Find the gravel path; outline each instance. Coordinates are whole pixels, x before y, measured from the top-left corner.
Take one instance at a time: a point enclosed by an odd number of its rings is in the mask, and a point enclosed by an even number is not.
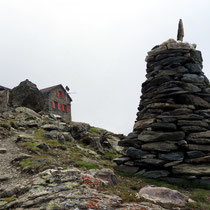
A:
[[[6,153],[2,154],[0,154],[0,191],[13,185],[13,186],[17,184],[23,184],[27,179],[27,175],[21,174],[21,170],[17,167],[10,163],[13,160],[22,152],[15,142],[15,141],[20,133],[18,133],[13,136],[7,138],[1,139],[0,140],[0,148],[4,148],[6,149]]]

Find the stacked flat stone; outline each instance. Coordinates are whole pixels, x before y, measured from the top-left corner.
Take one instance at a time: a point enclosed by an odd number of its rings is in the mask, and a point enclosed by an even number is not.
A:
[[[148,54],[146,58],[147,66],[146,80],[142,85],[142,93],[137,115],[137,119],[133,131],[124,139],[119,142],[119,145],[125,147],[125,156],[113,160],[117,163],[116,170],[142,174],[145,177],[161,179],[171,182],[185,181],[186,179],[200,183],[206,183],[210,185],[210,86],[209,81],[202,71],[202,59],[201,52],[196,50],[194,45],[187,43],[178,42],[171,39],[162,44],[154,47]]]

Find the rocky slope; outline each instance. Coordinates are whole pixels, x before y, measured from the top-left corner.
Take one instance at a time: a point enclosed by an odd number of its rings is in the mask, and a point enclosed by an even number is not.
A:
[[[146,182],[138,177],[126,177],[126,174],[116,174],[112,169],[114,165],[112,160],[120,156],[122,152],[122,148],[118,146],[118,142],[125,136],[114,134],[103,129],[96,128],[84,123],[65,123],[59,116],[53,115],[46,115],[43,113],[37,113],[27,108],[19,107],[0,114],[0,209],[108,209],[194,209],[193,205],[189,204],[191,192],[181,189],[183,194],[169,189],[148,187]]]

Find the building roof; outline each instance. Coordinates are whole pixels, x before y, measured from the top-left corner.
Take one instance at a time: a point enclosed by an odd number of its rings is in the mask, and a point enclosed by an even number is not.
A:
[[[11,90],[11,89],[0,85],[0,90]]]
[[[52,86],[47,88],[41,89],[40,88],[40,92],[48,94],[48,93],[57,88],[60,87],[66,92],[67,96],[70,100],[71,102],[72,100],[72,99],[67,92],[64,87],[60,84],[58,85]]]

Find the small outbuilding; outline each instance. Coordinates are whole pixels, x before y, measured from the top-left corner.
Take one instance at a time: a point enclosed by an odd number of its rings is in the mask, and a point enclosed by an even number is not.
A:
[[[72,100],[65,88],[64,88],[61,84],[46,88],[40,90],[41,92],[44,96],[45,101],[44,110],[50,113],[57,114],[61,116],[65,121],[71,121],[71,104]]]

